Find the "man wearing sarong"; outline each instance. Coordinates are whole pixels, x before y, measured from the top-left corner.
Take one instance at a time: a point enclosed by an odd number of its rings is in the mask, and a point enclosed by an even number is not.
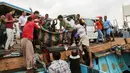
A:
[[[76,20],[75,23],[76,24],[74,28],[75,29],[77,29],[77,33],[80,37],[81,41],[80,39],[80,42],[83,46],[84,47],[83,50],[81,48],[81,51],[84,51],[85,53],[85,58],[86,58],[85,61],[87,60],[86,56],[87,58],[87,53],[85,52],[89,52],[88,53],[89,59],[89,64],[86,63],[86,65],[90,66],[92,68],[93,67],[92,60],[92,54],[90,50],[88,49],[89,45],[89,40],[86,34],[84,27],[80,24],[79,20]]]
[[[27,73],[30,73],[32,70],[33,69],[35,60],[34,59],[34,51],[32,42],[33,40],[33,34],[34,28],[40,28],[40,26],[38,26],[38,25],[34,23],[34,20],[33,22],[31,17],[28,17],[27,21],[23,29],[23,31],[21,43],[21,50],[22,50],[25,62],[26,63]]]

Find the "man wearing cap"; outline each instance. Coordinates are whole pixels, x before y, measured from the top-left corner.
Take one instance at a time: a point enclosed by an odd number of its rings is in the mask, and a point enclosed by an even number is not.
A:
[[[95,32],[98,32],[97,43],[99,42],[99,38],[101,37],[103,43],[104,41],[104,39],[102,31],[103,27],[102,24],[102,20],[100,16],[99,18],[96,22],[95,28]]]

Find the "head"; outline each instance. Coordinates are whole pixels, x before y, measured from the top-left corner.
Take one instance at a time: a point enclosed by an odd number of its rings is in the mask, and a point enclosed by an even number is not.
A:
[[[45,19],[49,18],[49,15],[47,14],[45,14]]]
[[[15,10],[13,8],[10,12],[11,15],[12,13],[12,16],[15,12]]]
[[[74,50],[71,52],[72,56],[77,56],[78,54],[78,50]]]
[[[107,16],[104,16],[104,20],[106,21],[107,20]]]
[[[60,52],[53,52],[52,54],[53,56],[54,61],[55,60],[59,60],[61,56]]]
[[[39,22],[39,19],[35,19],[34,22],[37,23]]]
[[[27,21],[32,21],[32,17],[28,17]]]
[[[40,16],[40,20],[44,20],[44,19],[43,15],[41,18]]]
[[[0,19],[5,19],[5,16],[3,15],[1,15]]]
[[[72,19],[69,17],[66,19],[69,21]]]
[[[26,12],[24,10],[22,13],[23,16],[26,16]]]
[[[58,16],[59,21],[63,21],[63,16],[61,15]]]
[[[76,20],[75,23],[76,25],[79,24],[79,20]]]
[[[80,19],[80,14],[77,14],[77,19]]]
[[[35,17],[38,17],[39,13],[39,11],[35,11],[34,13]]]
[[[102,17],[99,17],[99,21],[102,21]]]

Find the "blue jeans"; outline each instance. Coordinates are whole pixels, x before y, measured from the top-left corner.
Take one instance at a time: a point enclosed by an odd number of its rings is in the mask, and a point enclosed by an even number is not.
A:
[[[102,31],[98,29],[97,32],[98,32],[97,43],[99,40],[100,37],[104,43],[104,39]]]

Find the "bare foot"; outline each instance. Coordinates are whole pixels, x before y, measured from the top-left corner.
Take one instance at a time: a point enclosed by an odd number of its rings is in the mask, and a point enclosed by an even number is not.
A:
[[[12,51],[13,51],[17,50],[14,48],[9,49]]]

